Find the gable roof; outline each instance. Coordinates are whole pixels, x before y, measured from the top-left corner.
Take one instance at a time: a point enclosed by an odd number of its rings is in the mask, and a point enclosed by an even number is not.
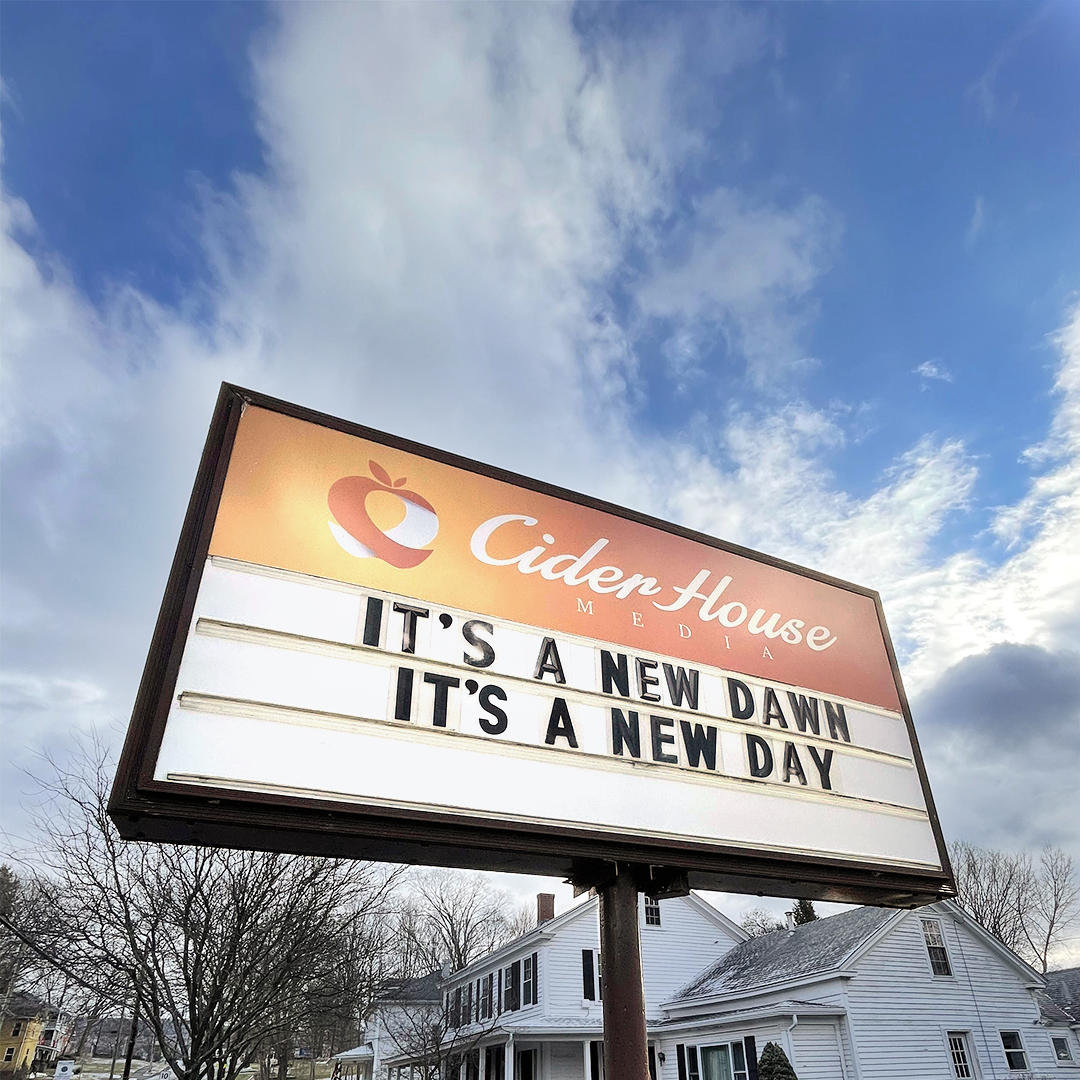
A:
[[[698,893],[691,891],[687,896],[679,898],[689,902],[691,906],[720,926],[724,931],[736,941],[740,942],[748,940],[750,936],[747,931],[724,914]]]
[[[440,988],[442,977],[438,970],[418,978],[409,978],[391,979],[384,981],[379,990],[377,998],[381,1003],[402,1002],[428,1002],[441,1000]]]
[[[32,994],[23,992],[17,992],[10,995],[3,1013],[4,1018],[23,1019],[34,1019],[56,1016],[56,1009],[44,1000]]]
[[[1044,972],[1046,994],[1051,1002],[1073,1022],[1080,1022],[1080,967]]]
[[[899,913],[892,908],[859,907],[839,914],[814,920],[790,931],[783,929],[742,942],[707,968],[677,994],[672,1003],[697,998],[711,997],[794,980],[840,968],[851,953]]]
[[[1044,972],[1047,993],[1060,1005],[1080,1004],[1080,967],[1075,967]]]

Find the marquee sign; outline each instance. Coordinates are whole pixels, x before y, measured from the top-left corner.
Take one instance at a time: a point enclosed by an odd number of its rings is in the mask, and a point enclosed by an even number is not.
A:
[[[114,787],[111,811],[122,835],[572,876],[615,859],[686,872],[695,886],[910,905],[953,894],[951,874],[877,594],[624,509],[226,385],[219,399]]]

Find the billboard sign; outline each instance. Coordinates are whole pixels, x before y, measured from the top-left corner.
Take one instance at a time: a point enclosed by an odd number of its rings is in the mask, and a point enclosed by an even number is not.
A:
[[[590,865],[617,860],[687,872],[691,885],[902,904],[952,895],[948,863],[878,597],[872,592],[609,504],[225,385],[215,414],[114,789],[111,811],[123,835],[578,876]]]

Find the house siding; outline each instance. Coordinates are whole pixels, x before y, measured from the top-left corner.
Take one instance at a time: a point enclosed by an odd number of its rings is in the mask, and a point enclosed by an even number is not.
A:
[[[666,1060],[662,1066],[658,1065],[658,1080],[678,1080],[677,1044],[702,1047],[724,1042],[737,1041],[751,1035],[755,1040],[758,1056],[767,1042],[777,1042],[788,1051],[785,1035],[785,1025],[774,1021],[749,1021],[713,1028],[706,1034],[669,1034],[656,1041],[656,1050],[664,1052]]]
[[[1001,1045],[1000,1030],[1019,1030],[1026,1051],[1031,1074],[1060,1077],[1061,1071],[1052,1058],[1046,1031],[1033,1025],[1039,1015],[1032,994],[1016,970],[947,912],[911,912],[858,960],[847,993],[862,1080],[955,1080],[946,1045],[946,1031],[966,1031],[983,1080],[1001,1080],[1019,1075],[1008,1068]],[[928,916],[940,919],[953,973],[952,978],[932,975],[919,918]]]
[[[839,1080],[842,1054],[838,1030],[835,1023],[801,1022],[791,1033],[791,1060],[800,1080]]]
[[[698,972],[733,947],[737,939],[692,901],[675,898],[661,901],[661,925],[657,927],[640,926],[643,978],[646,989],[646,1013],[651,1017],[660,1015],[660,1003],[669,999]],[[584,1000],[582,989],[582,950],[589,949],[599,952],[599,927],[597,905],[593,900],[579,916],[561,927],[555,939],[547,943],[541,962],[541,999],[544,1016],[562,1018],[573,1017],[600,1025],[602,1016],[602,1002]]]
[[[549,1073],[550,1080],[584,1080],[584,1067],[581,1043],[552,1043],[547,1046]]]

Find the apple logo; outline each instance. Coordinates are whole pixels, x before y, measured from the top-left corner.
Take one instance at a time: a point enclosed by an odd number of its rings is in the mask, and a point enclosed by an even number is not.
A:
[[[347,476],[335,481],[328,491],[328,505],[333,518],[328,522],[331,533],[346,552],[358,558],[376,558],[402,569],[416,567],[432,553],[424,547],[437,535],[439,524],[434,508],[420,495],[405,488],[407,478],[403,477],[393,481],[384,468],[372,460],[368,465],[373,477]],[[404,518],[392,528],[384,532],[372,519],[367,508],[367,499],[374,492],[388,492],[398,498],[404,506]]]

